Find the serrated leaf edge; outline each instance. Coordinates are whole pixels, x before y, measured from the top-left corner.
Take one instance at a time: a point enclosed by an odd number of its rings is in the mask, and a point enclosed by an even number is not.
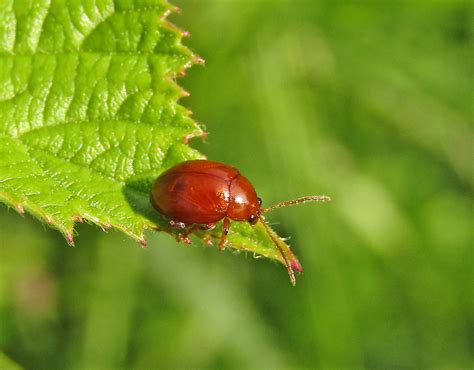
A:
[[[74,246],[75,226],[77,222],[81,223],[86,221],[99,226],[104,232],[114,227],[140,243],[142,246],[146,246],[147,242],[144,236],[145,229],[152,229],[156,226],[152,224],[143,223],[138,225],[141,232],[137,234],[120,224],[111,224],[99,222],[96,218],[91,215],[79,212],[70,218],[71,224],[69,225],[57,221],[54,216],[50,215],[41,208],[29,203],[27,196],[20,200],[13,198],[4,192],[0,192],[0,201],[22,215],[27,212],[40,221],[57,230],[63,235],[69,245]],[[181,98],[191,95],[176,82],[176,78],[185,75],[184,71],[195,64],[203,64],[204,60],[200,57],[196,55],[187,47],[182,44],[182,38],[189,36],[188,32],[181,29],[167,19],[170,14],[180,12],[181,8],[172,5],[167,1],[163,2],[167,8],[160,18],[162,22],[162,27],[178,36],[176,47],[190,59],[180,70],[176,71],[171,70],[163,78],[164,82],[176,92],[176,96],[171,100],[177,104]],[[196,129],[183,137],[182,141],[185,145],[192,137],[200,137],[204,138],[206,134],[193,119]],[[184,113],[190,119],[192,112],[185,108]]]

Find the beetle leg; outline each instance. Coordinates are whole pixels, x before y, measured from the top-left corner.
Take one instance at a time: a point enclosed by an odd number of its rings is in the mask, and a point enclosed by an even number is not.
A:
[[[198,230],[207,231],[209,231],[215,228],[216,227],[216,223],[210,223],[208,224],[202,225],[198,225]]]
[[[194,224],[191,226],[186,228],[186,234],[188,235],[193,232],[196,231],[207,231],[211,230],[216,227],[216,225],[215,223],[212,223],[208,224],[204,224],[206,225],[198,224]]]
[[[211,247],[213,246],[213,242],[210,234],[207,234],[207,235],[203,237],[203,240],[206,245],[210,247]]]
[[[192,242],[188,236],[189,232],[185,223],[180,221],[171,220],[170,219],[169,224],[172,229],[176,229],[183,230],[183,233],[179,233],[176,235],[176,239],[179,243],[180,240],[186,244],[192,244]]]
[[[170,220],[169,223],[170,227],[176,229],[184,229],[186,228],[186,224],[183,222],[172,220]]]
[[[192,242],[190,238],[189,238],[187,233],[183,233],[185,234],[178,234],[177,239],[179,241],[181,241],[185,243],[186,244],[192,244]]]
[[[229,218],[225,217],[223,223],[223,230],[221,238],[219,245],[219,250],[224,250],[227,240],[226,238],[230,228],[230,222]]]
[[[212,235],[211,233],[206,233],[203,238],[204,243],[209,246],[211,247],[213,246]],[[205,231],[209,231],[215,228],[216,227],[216,223],[212,223],[201,226],[201,230]]]
[[[189,236],[192,232],[197,231],[207,231],[211,230],[216,227],[216,223],[211,223],[203,225],[201,224],[195,224],[188,226],[182,222],[171,220],[170,222],[170,226],[175,229],[180,229],[184,232],[177,234],[177,240],[182,241],[187,244],[193,244]],[[208,245],[212,246],[212,242],[208,233],[203,238],[204,242]]]
[[[209,231],[215,228],[216,227],[216,223],[210,223],[208,224],[203,224],[205,225],[199,224],[195,224],[190,227],[186,229],[186,236],[195,231]],[[210,233],[207,233],[203,235],[203,242],[209,246],[213,246],[213,242],[212,242]]]

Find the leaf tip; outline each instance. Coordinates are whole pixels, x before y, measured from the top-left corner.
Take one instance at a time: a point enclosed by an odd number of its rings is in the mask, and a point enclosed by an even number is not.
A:
[[[142,248],[145,248],[147,246],[147,242],[143,236],[142,235],[138,241]]]
[[[301,265],[297,259],[294,259],[291,263],[291,268],[296,271],[300,273],[304,272],[303,271],[303,269]]]

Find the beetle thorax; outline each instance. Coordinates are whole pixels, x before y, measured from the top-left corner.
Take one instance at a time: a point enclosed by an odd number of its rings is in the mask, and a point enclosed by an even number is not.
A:
[[[240,175],[233,179],[230,185],[230,198],[227,212],[227,216],[234,220],[241,221],[248,221],[252,215],[259,217],[260,215],[260,204],[255,190],[251,183],[243,176]]]

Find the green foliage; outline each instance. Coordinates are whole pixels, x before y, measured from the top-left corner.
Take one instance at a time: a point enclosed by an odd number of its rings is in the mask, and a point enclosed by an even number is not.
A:
[[[183,160],[203,157],[186,145],[187,139],[204,133],[177,100],[186,93],[174,82],[177,75],[199,59],[181,44],[182,32],[167,21],[166,16],[175,9],[163,1],[72,1],[44,1],[31,3],[18,1],[3,2],[0,9],[0,166],[0,200],[14,207],[20,212],[27,211],[64,234],[68,242],[72,245],[74,223],[83,220],[94,223],[105,229],[116,228],[145,244],[144,229],[167,225],[150,206],[149,193],[153,180],[165,169]],[[267,235],[255,231],[250,227],[240,226],[231,232],[229,240],[234,248],[248,250],[282,261]]]
[[[0,369],[5,370],[21,370],[21,367],[19,366],[1,352],[0,353]]]
[[[142,4],[138,1],[122,2],[45,1],[30,3],[17,1],[3,3],[1,11],[0,78],[2,89],[0,105],[0,165],[1,169],[0,192],[1,199],[21,211],[26,210],[62,232],[71,244],[74,222],[84,219],[105,228],[115,227],[142,241],[144,228],[156,224],[143,213],[148,199],[147,189],[150,182],[163,168],[186,158],[196,158],[198,154],[182,143],[184,136],[201,134],[199,127],[190,119],[187,111],[175,102],[184,92],[172,81],[176,75],[195,60],[192,54],[180,44],[182,34],[165,20],[166,14],[173,9],[163,1]]]
[[[281,236],[289,236],[306,269],[293,289],[279,265],[266,260],[215,252],[215,248],[177,247],[175,241],[164,233],[149,233],[147,250],[138,249],[135,241],[118,232],[103,233],[87,225],[78,225],[77,248],[66,248],[64,239],[29,217],[23,218],[5,207],[0,207],[0,350],[25,369],[46,370],[81,369],[417,369],[471,369],[474,362],[472,327],[474,320],[472,302],[473,211],[472,164],[472,1],[397,0],[357,1],[329,0],[267,1],[181,0],[182,13],[171,17],[193,35],[185,42],[207,59],[206,68],[192,68],[180,83],[193,94],[185,102],[209,129],[208,145],[197,140],[192,144],[213,158],[237,165],[256,187],[265,206],[304,194],[331,194],[333,202],[327,205],[304,205],[277,210],[267,216]]]

